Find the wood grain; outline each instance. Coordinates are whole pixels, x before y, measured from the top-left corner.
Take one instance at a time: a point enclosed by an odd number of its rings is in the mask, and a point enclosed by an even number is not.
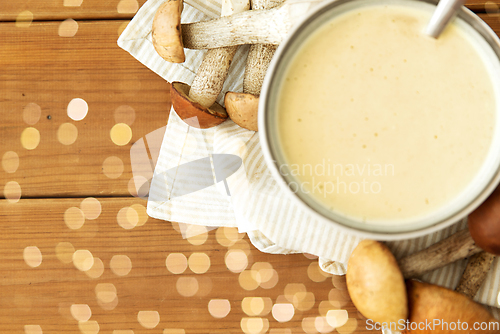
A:
[[[78,20],[87,19],[129,19],[133,17],[138,9],[147,1],[145,0],[108,0],[104,1],[100,0],[21,0],[17,1],[0,1],[0,21],[16,21],[20,13],[27,10],[33,14],[33,20],[63,20],[69,18]]]
[[[140,8],[147,0],[110,0],[106,1],[96,0],[28,0],[22,0],[18,1],[0,1],[0,21],[16,21],[20,13],[24,11],[30,11],[33,15],[33,20],[62,20],[70,18],[77,20],[88,19],[129,19],[133,17],[137,8]],[[500,0],[489,1],[483,0],[466,0],[466,6],[470,9],[477,12],[485,12],[485,6],[488,2],[488,8],[493,9],[500,4]]]
[[[80,21],[78,31],[74,37],[59,37],[58,32],[59,22],[34,23],[28,28],[18,28],[12,23],[0,23],[1,46],[0,51],[0,108],[1,113],[0,132],[0,159],[7,150],[18,153],[20,164],[16,173],[7,173],[0,167],[0,190],[9,180],[20,183],[23,197],[29,198],[36,197],[113,196],[129,196],[128,183],[132,176],[129,151],[132,144],[148,133],[166,125],[170,108],[169,84],[116,45],[118,30],[125,21],[111,21]],[[135,120],[131,125],[132,139],[126,146],[114,145],[109,132],[116,123],[115,111],[124,105],[135,110]],[[83,98],[88,104],[89,112],[82,121],[74,121],[68,117],[67,106],[73,98]],[[102,171],[103,162],[110,156],[118,156],[125,166],[122,175],[115,179],[108,178]],[[74,124],[79,132],[75,144],[63,145],[58,141],[57,134],[59,126],[64,123]],[[40,133],[40,144],[33,151],[22,148],[20,137],[26,127],[35,127]],[[41,109],[41,119],[31,126],[23,121],[23,109],[30,103],[36,103]]]
[[[347,296],[346,291],[334,289],[332,278],[325,278],[323,282],[314,282],[307,276],[308,266],[317,262],[300,255],[275,255],[265,254],[254,248],[246,237],[235,246],[225,247],[216,240],[216,230],[210,231],[205,242],[194,246],[167,222],[149,218],[144,225],[127,230],[117,224],[117,215],[120,209],[134,205],[146,205],[144,200],[129,198],[100,198],[102,212],[96,220],[86,220],[80,229],[72,230],[65,224],[64,213],[69,207],[79,207],[83,199],[26,199],[14,204],[0,200],[0,272],[2,276],[0,283],[0,332],[22,332],[24,325],[40,325],[44,333],[79,333],[78,323],[68,312],[71,304],[87,304],[92,312],[91,321],[97,321],[101,333],[111,334],[113,330],[130,329],[137,333],[149,333],[137,320],[138,311],[157,311],[160,315],[160,322],[154,333],[160,333],[166,328],[182,328],[187,333],[241,333],[240,320],[249,316],[244,313],[241,302],[246,297],[270,297],[274,304],[289,283],[301,284],[316,297],[314,304],[308,311],[296,311],[290,322],[278,323],[269,312],[261,317],[269,321],[269,328],[289,328],[294,333],[302,332],[302,318],[319,316],[319,306],[322,301],[328,301],[332,289]],[[226,253],[235,247],[242,248],[248,247],[248,270],[257,262],[266,262],[276,270],[279,278],[277,284],[271,289],[258,288],[252,291],[243,290],[238,281],[239,274],[228,270],[225,260]],[[101,259],[105,268],[101,277],[91,278],[70,263],[64,263],[57,258],[56,246],[61,242],[71,243],[75,250],[89,250],[93,256]],[[208,254],[211,263],[207,273],[195,274],[188,268],[180,275],[170,273],[165,264],[167,256],[172,253],[181,253],[188,257],[194,252]],[[103,309],[98,303],[95,290],[99,283],[113,284],[117,291],[118,305],[112,310]],[[177,290],[177,280],[181,277],[194,277],[204,289],[190,297],[183,297]],[[222,319],[216,319],[208,312],[208,304],[211,299],[229,299],[232,308],[228,316]],[[127,275],[117,276],[110,268],[111,259],[116,255],[126,255],[131,259],[132,269]],[[31,268],[24,260],[23,249],[32,246],[37,246],[42,255],[42,263],[37,267]],[[364,320],[350,302],[343,307],[351,317],[358,319],[358,333],[375,333],[365,330]]]

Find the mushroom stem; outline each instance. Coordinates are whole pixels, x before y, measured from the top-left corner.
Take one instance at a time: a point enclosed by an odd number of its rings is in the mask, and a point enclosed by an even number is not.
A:
[[[272,58],[276,50],[277,46],[272,44],[252,44],[250,47],[246,62],[243,85],[243,92],[257,96],[261,95],[260,94],[264,78]],[[252,10],[269,10],[282,4],[284,0],[252,0]]]
[[[402,272],[405,278],[416,278],[428,272],[454,262],[458,260],[466,258],[482,251],[475,243],[470,234],[468,229],[464,229],[437,243],[425,249],[400,259],[398,262]]]
[[[232,60],[237,50],[238,46],[232,46],[228,47],[207,50],[201,65],[199,67],[189,93],[189,97],[196,101],[204,107],[209,107],[216,101],[217,97],[222,90],[225,81],[227,77]]]
[[[192,84],[189,93],[189,97],[203,106],[207,108],[214,104],[223,87],[224,82],[227,77],[232,60],[237,50],[238,46],[233,46],[211,49],[206,52]],[[249,0],[225,0],[222,6],[222,15],[226,16],[250,10],[250,4]],[[213,31],[208,31],[213,35],[217,38],[217,33]]]
[[[245,71],[243,85],[243,92],[259,96],[260,94],[264,78],[271,60],[276,50],[277,46],[270,44],[255,44],[250,46],[249,54],[248,54]]]
[[[469,260],[465,270],[455,290],[460,293],[472,299],[476,294],[479,289],[486,278],[487,274],[490,269],[493,262],[496,256],[492,254],[483,251],[476,254],[469,258]]]
[[[310,3],[290,4],[286,2],[281,6],[265,10],[252,10],[208,21],[185,24],[182,25],[182,35],[185,47],[192,49],[208,49],[235,45],[252,44],[269,44],[278,45],[285,37],[293,24],[298,17],[296,13],[300,11],[298,6],[303,6],[305,10],[300,14],[304,15],[309,7]]]

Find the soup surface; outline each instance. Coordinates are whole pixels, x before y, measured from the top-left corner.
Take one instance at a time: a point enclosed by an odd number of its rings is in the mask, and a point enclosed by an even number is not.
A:
[[[293,175],[298,182],[292,188],[300,187],[329,209],[360,221],[395,224],[430,214],[457,196],[471,181],[485,160],[492,140],[496,103],[491,79],[476,48],[470,43],[467,35],[455,24],[450,25],[438,39],[430,38],[422,33],[432,14],[426,10],[397,5],[366,7],[350,11],[326,23],[307,39],[297,52],[287,69],[281,85],[278,104],[278,133],[287,164],[280,169],[281,173]]]

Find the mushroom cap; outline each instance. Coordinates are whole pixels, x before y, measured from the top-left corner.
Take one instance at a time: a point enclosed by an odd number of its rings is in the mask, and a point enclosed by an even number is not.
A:
[[[489,330],[474,331],[473,327],[475,323],[484,323],[497,322],[489,312],[481,305],[473,301],[467,297],[457,292],[435,285],[413,280],[408,280],[407,285],[408,299],[410,312],[409,321],[410,323],[420,324],[433,323],[433,321],[440,321],[442,325],[437,325],[435,327],[422,325],[421,328],[414,329],[408,328],[405,333],[417,334],[450,333],[498,333],[498,328]],[[464,328],[466,322],[469,330],[457,330],[457,327],[451,327],[457,325],[460,320],[460,329]],[[444,323],[448,323],[448,328]]]
[[[347,288],[350,296],[357,309],[366,317],[380,323],[397,323],[401,321],[406,321],[408,315],[407,298],[405,282],[403,276],[393,255],[386,245],[380,242],[372,240],[362,240],[354,250],[349,258],[346,276]]]
[[[484,250],[495,255],[500,255],[500,186],[492,193],[488,199],[484,202],[474,211],[468,216],[468,224],[470,233],[476,244]]]
[[[181,28],[181,14],[183,7],[183,0],[169,0],[162,4],[158,9],[153,20],[152,31],[152,37],[153,45],[158,54],[164,59],[169,62],[176,63],[181,63],[185,61],[184,47],[183,46]]]
[[[203,129],[209,128],[220,124],[228,118],[228,115],[225,109],[217,103],[214,103],[211,107],[207,108],[204,107],[189,97],[190,86],[181,82],[173,82],[171,85],[171,97],[173,108],[182,120],[189,125],[192,126]]]
[[[227,92],[224,101],[229,118],[238,125],[249,130],[258,131],[258,111],[259,97],[252,94],[244,93]]]

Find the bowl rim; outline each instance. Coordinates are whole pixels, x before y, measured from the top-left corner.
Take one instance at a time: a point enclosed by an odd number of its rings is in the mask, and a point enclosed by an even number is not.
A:
[[[480,193],[467,204],[450,216],[446,218],[423,227],[413,230],[391,232],[383,231],[374,231],[359,229],[336,221],[320,213],[311,207],[305,202],[292,190],[279,170],[278,163],[271,150],[269,137],[271,129],[268,125],[268,118],[267,105],[272,82],[278,66],[289,45],[301,30],[324,12],[347,3],[358,2],[364,2],[368,0],[327,0],[316,7],[296,24],[292,28],[277,49],[267,71],[263,84],[260,97],[258,118],[259,138],[264,158],[273,178],[283,190],[287,193],[294,203],[318,220],[333,224],[342,231],[362,237],[380,240],[399,240],[417,238],[441,230],[454,224],[463,219],[483,202],[495,189],[500,181],[500,163],[492,177]],[[462,19],[484,38],[485,42],[491,46],[500,60],[500,40],[491,28],[478,16],[463,5],[457,14]],[[412,2],[422,2],[436,5],[439,0],[401,0]],[[386,4],[387,0],[380,0],[381,4]]]

